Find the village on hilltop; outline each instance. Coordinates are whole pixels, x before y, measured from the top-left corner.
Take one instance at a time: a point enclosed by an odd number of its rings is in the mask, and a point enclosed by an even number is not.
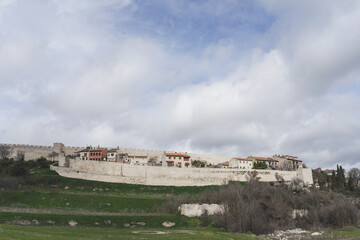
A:
[[[116,162],[135,165],[150,166],[179,167],[179,168],[190,167],[219,168],[246,169],[261,169],[284,170],[290,171],[292,170],[296,170],[303,167],[302,160],[299,160],[297,157],[288,155],[275,155],[271,157],[257,157],[253,156],[243,157],[234,157],[227,161],[215,164],[210,163],[205,160],[199,159],[193,159],[188,153],[166,152],[157,156],[150,156],[146,154],[141,155],[131,154],[122,151],[118,148],[114,148],[110,149],[102,147],[92,147],[90,146],[74,153],[74,156],[78,159],[82,160]]]

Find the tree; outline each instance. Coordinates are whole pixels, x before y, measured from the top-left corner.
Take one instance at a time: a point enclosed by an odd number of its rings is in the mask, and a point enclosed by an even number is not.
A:
[[[337,165],[336,180],[337,184],[335,185],[337,185],[337,189],[341,191],[344,190],[345,186],[346,186],[345,175],[344,173],[345,171],[340,164],[340,166]]]
[[[9,157],[11,154],[12,150],[10,146],[4,145],[0,145],[0,160],[5,160],[3,159],[9,158]]]
[[[54,158],[60,155],[58,154],[60,153],[57,153],[54,151],[52,152],[47,156],[51,157],[51,160],[54,161]]]
[[[191,165],[198,168],[202,167],[202,168],[206,166],[206,163],[202,161],[198,160],[193,160],[191,163]]]
[[[326,188],[327,184],[328,181],[327,176],[323,171],[312,170],[314,182],[317,182],[319,185],[320,189],[322,189]]]
[[[267,164],[263,161],[255,161],[253,165],[253,169],[265,169],[267,168]]]
[[[284,162],[280,164],[279,169],[285,171],[290,171],[294,170],[292,163],[290,160],[288,160],[284,161]]]
[[[352,168],[348,173],[349,177],[348,182],[348,189],[351,191],[355,191],[360,189],[360,170],[357,168]]]
[[[332,190],[337,191],[342,191],[344,190],[346,186],[345,175],[345,171],[342,167],[342,166],[337,165],[337,169],[335,173],[335,171],[333,171],[330,179],[331,179],[331,186]]]
[[[151,157],[148,161],[148,163],[147,164],[151,166],[152,166],[156,165],[157,161],[158,158],[156,157]]]
[[[27,166],[25,162],[25,157],[24,153],[19,151],[17,154],[16,160],[14,164],[11,168],[11,175],[16,176],[24,176],[28,174],[28,170]]]
[[[49,164],[46,158],[45,157],[41,157],[36,160],[36,165],[40,168],[48,168],[49,166]]]
[[[332,171],[332,174],[330,179],[331,183],[331,188],[332,190],[336,190],[337,188],[337,183],[336,178],[335,171]]]

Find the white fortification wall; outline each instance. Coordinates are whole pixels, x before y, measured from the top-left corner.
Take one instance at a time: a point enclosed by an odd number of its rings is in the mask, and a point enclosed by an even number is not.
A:
[[[69,163],[70,167],[56,167],[52,166],[52,169],[58,172],[61,176],[73,178],[109,182],[165,186],[192,186],[221,185],[226,184],[230,181],[248,181],[247,175],[250,171],[235,169],[203,168],[183,168],[167,167],[145,166],[125,164],[113,162],[103,162],[76,160],[71,159]],[[311,169],[300,169],[296,171],[256,170],[261,181],[268,182],[276,181],[275,173],[283,177],[285,181],[289,181],[297,177],[301,178],[309,184],[313,184]]]
[[[53,159],[48,155],[52,153],[53,152],[65,155],[73,155],[76,151],[80,151],[80,150],[85,148],[83,147],[72,147],[64,146],[64,144],[60,143],[54,143],[53,146],[32,145],[24,144],[4,144],[0,143],[0,146],[6,146],[10,147],[11,151],[11,153],[10,157],[15,158],[16,158],[18,152],[20,152],[24,153],[24,155],[25,161],[32,160],[42,157],[44,157],[48,159],[49,160],[53,160],[58,161],[58,156]]]
[[[0,143],[2,145],[9,146],[11,149],[11,157],[15,158],[18,152],[24,152],[26,161],[36,159],[41,157],[45,157],[49,160],[53,160],[58,161],[59,159],[58,157],[52,158],[48,156],[53,152],[67,156],[68,155],[73,155],[77,151],[84,149],[86,147],[76,147],[66,146],[61,143],[54,143],[53,146],[32,145],[24,144],[4,144]],[[156,157],[160,160],[165,152],[176,152],[174,151],[153,150],[130,148],[119,148],[119,152],[127,153],[130,155]],[[215,164],[226,161],[230,161],[231,157],[216,156],[203,154],[189,153],[185,153],[187,154],[191,156],[191,160],[198,160],[205,161],[208,163]],[[116,148],[115,146],[111,148]]]

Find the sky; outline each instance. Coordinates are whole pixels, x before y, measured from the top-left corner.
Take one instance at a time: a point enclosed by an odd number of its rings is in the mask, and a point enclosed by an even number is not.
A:
[[[0,142],[50,145],[54,142],[61,142],[69,146],[116,146],[146,149],[183,151],[228,156],[271,156],[275,154],[286,154],[298,156],[310,167],[334,168],[339,163],[346,169],[354,167],[360,168],[360,0],[340,1],[303,1],[169,0],[48,0],[0,0]]]

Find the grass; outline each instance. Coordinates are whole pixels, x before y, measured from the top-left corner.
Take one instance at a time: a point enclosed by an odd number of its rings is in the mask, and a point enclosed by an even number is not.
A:
[[[111,183],[94,181],[77,179],[67,178],[58,175],[56,172],[49,169],[32,169],[30,175],[25,180],[25,186],[36,191],[63,191],[67,187],[68,187],[67,191],[71,192],[96,193],[107,193],[124,195],[128,194],[133,195],[153,195],[151,194],[160,195],[177,195],[188,194],[192,195],[200,193],[207,189],[219,189],[220,186],[183,187],[165,186],[154,186],[140,185],[117,183]]]
[[[196,226],[199,220],[195,219],[188,218],[184,216],[178,215],[165,215],[143,216],[109,216],[87,215],[58,214],[20,213],[4,212],[0,214],[0,224],[4,224],[8,222],[14,222],[18,221],[23,220],[31,221],[35,219],[39,222],[39,226],[53,226],[53,224],[47,221],[55,221],[55,226],[61,226],[65,227],[70,225],[67,223],[71,220],[78,222],[77,227],[89,227],[104,228],[109,227],[124,228],[124,224],[128,223],[129,224],[139,222],[146,222],[145,228],[163,228],[162,223],[165,221],[170,221],[176,223],[175,228],[188,226],[192,227]],[[106,223],[109,219],[111,223]],[[94,224],[97,222],[99,224]]]
[[[360,239],[360,225],[358,228],[349,226],[342,229],[335,231],[330,231],[332,232],[334,236],[338,237],[345,238],[357,237],[357,239]]]
[[[84,228],[78,228],[46,227],[39,227],[0,225],[0,239],[17,239],[40,240],[53,240],[74,239],[78,240],[87,239],[127,239],[135,240],[140,239],[149,240],[154,239],[158,240],[169,239],[179,240],[200,239],[209,240],[232,239],[237,240],[244,239],[242,240],[261,239],[251,234],[232,234],[213,229],[188,229],[184,228],[178,229],[123,229],[110,228],[108,229]]]
[[[124,211],[129,212],[138,211],[151,212],[156,206],[160,206],[163,202],[163,199],[150,198],[107,195],[92,194],[70,193],[64,193],[52,192],[54,193],[11,191],[0,191],[0,206],[15,207],[19,207],[49,209],[78,209],[94,211],[117,212],[122,212]]]

